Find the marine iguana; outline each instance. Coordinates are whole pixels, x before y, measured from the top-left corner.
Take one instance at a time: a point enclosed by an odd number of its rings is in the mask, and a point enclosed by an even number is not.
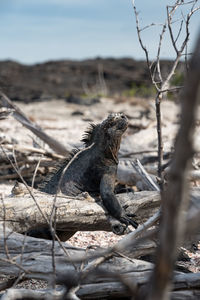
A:
[[[128,118],[122,113],[112,113],[101,123],[96,125],[91,124],[89,129],[85,133],[82,140],[84,144],[84,148],[81,150],[78,149],[73,152],[70,157],[63,160],[59,163],[55,169],[46,179],[39,189],[44,192],[51,194],[55,194],[60,191],[64,194],[70,196],[76,196],[82,192],[95,193],[100,193],[101,198],[104,206],[110,215],[128,226],[130,224],[136,229],[138,225],[134,220],[130,219],[121,206],[114,193],[114,189],[118,163],[118,153],[122,136],[128,126]]]

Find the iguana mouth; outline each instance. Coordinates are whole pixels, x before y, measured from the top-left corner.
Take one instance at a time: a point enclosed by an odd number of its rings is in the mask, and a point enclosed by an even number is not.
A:
[[[120,130],[126,131],[125,130],[127,129],[128,125],[128,118],[123,114],[120,115],[120,121],[119,119],[117,129]]]

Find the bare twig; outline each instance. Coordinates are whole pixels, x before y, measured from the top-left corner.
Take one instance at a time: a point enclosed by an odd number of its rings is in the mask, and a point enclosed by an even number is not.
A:
[[[37,164],[33,175],[31,187],[32,187],[33,190],[34,187],[35,179],[39,166],[42,159],[42,156],[41,156]]]
[[[165,92],[170,90],[169,86],[171,78],[174,74],[184,50],[186,48],[189,38],[190,33],[189,28],[190,19],[195,12],[199,10],[199,7],[195,7],[197,0],[186,2],[180,0],[176,0],[174,4],[166,6],[167,14],[167,19],[164,23],[162,29],[158,45],[157,53],[156,65],[152,73],[152,65],[150,62],[149,56],[147,48],[144,44],[141,35],[141,31],[139,23],[138,14],[135,4],[135,0],[132,0],[133,6],[136,22],[136,26],[139,43],[145,54],[147,64],[151,80],[157,91],[157,94],[155,100],[156,109],[157,125],[158,149],[158,176],[160,180],[160,187],[162,191],[164,178],[162,173],[163,151],[162,133],[161,122],[161,103],[163,96]],[[170,70],[166,78],[164,80],[161,73],[160,64],[160,54],[162,46],[163,38],[166,31],[167,25],[171,40],[171,42],[175,50],[176,54],[174,61]],[[179,7],[188,4],[192,4],[189,12],[185,19],[183,15],[180,21],[180,26],[176,38],[174,36],[172,25],[175,21],[173,20],[175,13]],[[183,23],[185,23],[185,36],[182,42],[180,47],[177,46],[177,42],[179,39],[183,30]],[[156,75],[159,79],[159,82],[156,81]],[[146,26],[142,29],[148,28],[150,26]]]
[[[56,231],[56,205],[57,193],[54,198],[52,209],[52,211],[50,217],[49,226],[52,238],[52,249],[51,247],[52,255],[52,263],[53,275],[52,286],[54,290],[55,288],[56,269],[55,256],[55,249]]]
[[[186,215],[184,211],[187,209],[188,203],[188,186],[186,176],[188,169],[191,165],[191,159],[194,153],[193,146],[193,136],[197,106],[200,101],[199,93],[200,87],[200,35],[199,35],[194,55],[190,63],[190,68],[182,101],[182,115],[181,124],[176,143],[174,157],[171,167],[168,186],[166,190],[163,194],[162,203],[163,207],[160,231],[160,244],[157,253],[157,263],[152,278],[152,285],[150,291],[148,289],[148,294],[147,298],[155,300],[168,299],[168,294],[170,282],[172,275],[173,269],[177,254],[177,248],[181,241],[185,230],[185,223]]]
[[[135,2],[136,1],[132,0],[133,7],[135,15],[136,21],[136,27],[138,35],[138,38],[141,46],[145,53],[146,59],[147,64],[150,76],[152,79],[153,82],[153,76],[151,70],[151,65],[148,52],[146,46],[145,47],[141,38],[140,32],[141,32],[140,26],[139,24],[138,13],[136,9]]]
[[[161,47],[163,39],[166,29],[166,21],[165,24],[163,26],[162,31],[160,35],[159,43],[158,48],[156,62],[156,66],[154,74],[153,75],[155,79],[155,76],[156,70],[159,78],[161,83],[163,80],[160,68],[160,57]]]
[[[10,257],[7,245],[6,229],[6,210],[4,202],[3,195],[1,194],[0,196],[3,208],[3,227],[4,243],[4,247],[7,258],[10,259]]]
[[[51,228],[51,226],[47,217],[43,212],[38,204],[38,203],[33,194],[30,188],[27,184],[23,177],[19,171],[13,163],[10,158],[7,154],[1,144],[0,146],[4,154],[7,158],[11,164],[14,169],[17,173],[25,186],[29,194],[33,200],[37,207],[41,215],[45,221],[47,225]],[[69,257],[69,253],[67,251],[63,246],[59,238],[55,232],[55,236],[61,247],[66,255]],[[15,161],[17,165],[16,159],[15,157]],[[77,268],[73,265],[75,269]]]
[[[156,184],[145,170],[141,163],[140,163],[139,159],[134,160],[136,161],[131,162],[131,164],[135,170],[139,173],[145,182],[150,188],[150,190],[160,191],[158,190],[160,190],[157,184]]]
[[[173,6],[170,6],[172,7],[167,6],[167,13],[168,27],[172,43],[173,46],[178,56],[178,52],[179,52],[177,48],[176,43],[177,39],[176,38],[176,42],[173,35],[173,31],[171,26],[172,22],[172,19],[175,12],[180,4],[181,1],[179,0],[177,1],[176,2]],[[168,9],[171,8],[171,10]]]

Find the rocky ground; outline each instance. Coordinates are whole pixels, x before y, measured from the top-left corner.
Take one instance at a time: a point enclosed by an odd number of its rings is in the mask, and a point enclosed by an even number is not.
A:
[[[141,156],[141,152],[148,152],[155,156],[157,146],[155,108],[153,100],[137,99],[117,99],[102,98],[99,102],[91,106],[68,103],[63,100],[56,100],[45,102],[39,102],[26,104],[22,103],[17,103],[30,119],[38,124],[50,135],[54,137],[64,144],[72,148],[81,145],[80,140],[83,133],[90,122],[99,122],[106,117],[109,112],[123,112],[128,116],[130,124],[122,142],[122,146],[120,152],[121,157],[140,157],[144,157],[144,153]],[[11,141],[15,144],[34,146],[36,141],[46,149],[49,148],[42,143],[28,130],[10,116],[8,119],[1,121],[0,132],[0,137]],[[162,106],[162,113],[163,119],[162,123],[163,129],[164,153],[172,149],[175,136],[178,126],[180,115],[179,106],[173,102],[164,99]],[[121,238],[112,233],[104,232],[77,232],[68,242],[74,246],[86,248],[91,245],[105,247],[111,245]],[[191,262],[184,262],[183,265],[187,267],[193,272],[200,272],[200,251],[199,249],[194,253],[187,252],[191,258]],[[9,194],[14,184],[14,181],[1,181],[0,186],[0,193]],[[197,123],[196,146],[198,150],[200,143],[199,124]],[[35,281],[31,281],[27,284],[23,285],[27,287],[43,287]]]
[[[96,95],[110,95],[127,93],[134,87],[144,88],[143,93],[151,84],[149,74],[145,61],[138,61],[128,58],[117,59],[111,58],[104,59],[100,58],[81,61],[71,61],[67,60],[61,61],[51,61],[44,63],[32,65],[25,65],[12,61],[0,61],[0,85],[2,90],[13,100],[21,100],[25,102],[30,102],[47,99],[60,98],[67,98],[70,94],[78,96],[89,95],[94,97]],[[163,76],[168,74],[172,61],[161,61],[161,68]],[[183,63],[180,63],[177,70],[177,75],[183,67]],[[150,93],[150,90],[148,90],[147,97]]]
[[[65,145],[71,145],[71,147],[80,145],[80,139],[90,123],[97,123],[102,121],[110,112],[124,112],[129,119],[129,126],[124,136],[122,143],[121,152],[133,151],[156,150],[156,120],[154,102],[152,99],[147,100],[138,98],[133,98],[128,100],[125,98],[101,98],[99,102],[90,106],[71,103],[61,100],[46,101],[26,104],[21,102],[16,103],[29,118],[43,128],[46,133],[56,138]],[[179,119],[179,108],[174,102],[165,100],[162,105],[163,123],[163,137],[165,142],[165,151],[169,150],[176,132]],[[31,132],[26,129],[18,122],[11,117],[9,119],[1,121],[1,134],[6,134],[7,138],[12,138],[21,144],[30,145],[35,137]],[[146,142],[138,140],[141,135],[149,136]],[[150,149],[143,149],[149,145]],[[133,142],[130,141],[133,137]]]

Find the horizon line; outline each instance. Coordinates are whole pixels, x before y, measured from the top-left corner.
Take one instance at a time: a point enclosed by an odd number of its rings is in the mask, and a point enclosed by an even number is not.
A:
[[[4,59],[0,58],[0,63],[4,62],[8,62],[17,63],[17,64],[30,66],[40,64],[44,64],[52,62],[62,62],[67,61],[76,62],[80,62],[92,60],[123,60],[127,59],[132,60],[138,62],[143,62],[147,60],[144,58],[136,58],[129,56],[117,56],[119,57],[113,56],[100,56],[99,55],[95,56],[82,58],[56,58],[58,59],[52,58],[51,60],[51,58],[44,60],[32,62],[24,62],[16,59],[10,58],[6,58]],[[160,61],[172,61],[175,59],[168,57],[162,57],[161,56]],[[185,59],[180,59],[180,61],[183,61]],[[154,60],[149,60],[152,61]]]

